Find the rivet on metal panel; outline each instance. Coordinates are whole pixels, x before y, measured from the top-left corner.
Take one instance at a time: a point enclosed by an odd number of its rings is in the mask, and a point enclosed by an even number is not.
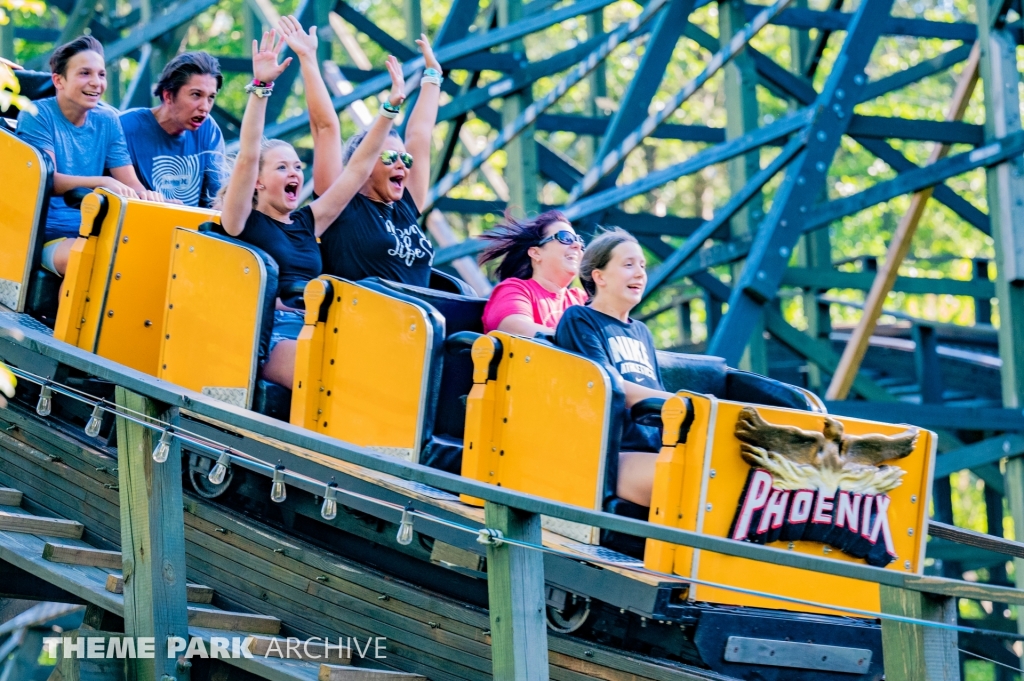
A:
[[[593,383],[592,381],[587,384],[588,389],[592,389],[594,386],[594,381]]]
[[[107,313],[108,317],[112,317],[114,316],[114,312],[111,308]]]
[[[908,532],[907,530],[908,536],[913,536],[914,534],[914,528],[908,528]]]
[[[410,332],[415,332],[417,327],[416,324],[412,324],[410,327]]]
[[[715,469],[711,469],[709,473],[709,477],[711,478],[715,478],[717,473]]]
[[[152,321],[150,320],[145,320],[144,325],[146,327],[151,327],[152,325]]]
[[[908,559],[904,564],[905,569],[910,570],[912,566],[911,567],[911,563]]]
[[[713,507],[711,503],[708,503],[706,506],[706,511],[711,511]]]
[[[129,240],[127,236],[126,236],[122,238],[123,243],[128,243]]]
[[[250,271],[251,270],[247,267],[245,268],[244,269],[244,274],[248,274]]]
[[[195,249],[194,246],[190,246],[189,251],[190,252],[194,252]]]
[[[494,476],[495,475],[494,471],[490,471],[489,474],[490,476]]]
[[[793,542],[789,542],[788,545],[788,550],[794,550],[795,548],[795,543]]]
[[[531,358],[529,357],[531,356],[526,356],[525,361],[527,363],[529,363]]]
[[[116,273],[115,275],[115,279],[118,280],[122,279],[121,278],[121,273]]]
[[[912,504],[917,502],[917,497],[916,495],[912,495],[910,500]]]

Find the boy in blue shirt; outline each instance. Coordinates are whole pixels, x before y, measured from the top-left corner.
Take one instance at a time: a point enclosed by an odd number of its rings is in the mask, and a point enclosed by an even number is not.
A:
[[[132,163],[140,180],[150,189],[160,192],[166,199],[190,206],[210,207],[221,185],[224,168],[224,143],[221,131],[210,114],[223,80],[217,60],[205,52],[190,52],[179,55],[166,65],[155,88],[155,94],[160,100],[160,105],[151,109],[137,108],[123,113],[120,118]]]
[[[92,189],[102,187],[121,196],[160,201],[161,197],[145,188],[139,181],[132,166],[116,111],[100,103],[100,99],[107,87],[103,48],[92,36],[82,36],[54,50],[50,65],[57,96],[37,101],[37,114],[20,114],[16,134],[33,146],[50,156],[54,163],[53,186],[44,234],[43,267],[63,277],[73,242],[78,235],[81,218],[79,211],[65,205],[61,195],[80,186]]]

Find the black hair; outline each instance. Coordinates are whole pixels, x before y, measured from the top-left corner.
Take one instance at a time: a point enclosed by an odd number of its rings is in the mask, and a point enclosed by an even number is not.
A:
[[[185,86],[193,75],[206,75],[213,76],[216,80],[218,92],[224,83],[218,60],[211,55],[203,51],[197,52],[187,52],[177,56],[166,64],[154,89],[154,94],[162,103],[164,93],[170,93],[172,100],[184,85]]]
[[[555,209],[541,214],[530,220],[517,221],[506,211],[504,224],[497,226],[481,236],[483,240],[490,242],[479,258],[480,264],[501,258],[496,273],[499,282],[509,278],[530,279],[533,275],[532,262],[528,252],[530,248],[537,246],[544,237],[546,228],[551,224],[558,222],[570,223],[564,214]]]
[[[346,141],[343,150],[343,164],[347,164],[358,147],[365,137],[368,131],[364,130],[355,134]],[[393,137],[402,140],[400,134],[392,128],[389,132],[388,137]]]
[[[56,48],[50,58],[49,64],[51,73],[66,77],[67,65],[71,58],[82,52],[89,51],[94,51],[102,57],[104,53],[102,45],[98,40],[90,35],[82,35],[63,45]]]
[[[595,269],[599,270],[605,268],[610,261],[615,248],[623,243],[638,243],[636,238],[628,232],[618,227],[609,227],[591,241],[586,250],[581,261],[579,277],[584,288],[592,299],[596,294],[596,286],[593,280],[592,273]]]

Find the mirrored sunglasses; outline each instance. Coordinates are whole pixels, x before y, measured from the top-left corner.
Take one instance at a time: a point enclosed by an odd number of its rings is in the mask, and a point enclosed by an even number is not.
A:
[[[392,150],[386,150],[381,153],[381,162],[386,166],[391,166],[400,158],[406,168],[412,168],[413,164],[413,156],[406,152],[399,152]]]
[[[586,248],[582,237],[568,230],[560,230],[542,239],[538,242],[538,246],[542,246],[551,241],[555,240],[564,245],[568,245],[579,244],[581,248]]]

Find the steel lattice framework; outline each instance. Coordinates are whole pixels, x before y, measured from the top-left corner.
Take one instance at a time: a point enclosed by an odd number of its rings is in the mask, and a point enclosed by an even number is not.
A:
[[[995,241],[995,282],[991,281],[987,262],[978,262],[973,280],[894,278],[896,291],[974,297],[977,335],[911,317],[908,339],[896,338],[851,384],[860,401],[828,402],[831,411],[942,429],[935,502],[939,519],[952,521],[948,474],[968,467],[984,480],[990,531],[1001,534],[1003,494],[1018,527],[1024,527],[1024,453],[1024,336],[1024,148],[1016,51],[1022,39],[1020,0],[978,1],[976,23],[893,16],[894,0],[829,0],[823,9],[809,9],[806,0],[777,0],[769,6],[726,0],[718,2],[719,37],[711,35],[693,18],[710,0],[649,0],[621,24],[607,25],[603,13],[614,0],[493,0],[453,0],[433,43],[444,69],[461,77],[446,79],[440,120],[449,124],[437,156],[430,203],[435,215],[498,213],[508,204],[527,212],[540,209],[540,186],[554,182],[568,198],[560,208],[583,229],[617,223],[633,232],[653,255],[648,298],[685,280],[700,289],[707,305],[708,351],[767,374],[769,354],[782,354],[805,366],[808,386],[822,391],[840,363],[843,337],[830,326],[828,289],[869,289],[875,280],[873,262],[863,259],[861,273],[836,269],[827,229],[839,220],[900,196],[922,191]],[[0,27],[0,54],[13,55],[13,39],[57,43],[88,29],[107,45],[107,58],[115,77],[123,56],[140,64],[134,79],[117,87],[120,107],[147,105],[155,71],[183,42],[190,20],[214,6],[217,0],[135,0],[127,13],[103,0],[55,0],[49,4],[64,21],[62,29]],[[860,114],[857,106],[960,66],[977,70],[984,99],[985,124],[965,123],[953,114],[945,120],[916,120]],[[625,212],[623,203],[720,163],[728,168],[731,197],[708,218]],[[332,54],[328,39],[345,39],[330,18],[334,12],[356,31],[402,60],[410,77],[423,65],[416,52],[345,0],[300,0],[296,13],[303,25],[320,25],[324,61]],[[646,45],[636,71],[612,113],[565,114],[551,110],[571,88],[586,82],[590,104],[604,93],[604,62],[620,44],[642,40]],[[843,138],[853,140],[892,170],[894,175],[851,195],[828,199],[827,182]],[[881,39],[894,36],[945,41],[954,47],[885,77],[870,80],[868,67]],[[625,158],[645,142],[670,138],[703,145],[695,154],[630,181],[622,179]],[[717,74],[724,72],[726,126],[673,124],[672,115]],[[505,151],[507,194],[500,202],[453,198],[453,189],[475,176],[497,151]],[[389,85],[386,72],[344,66],[338,71],[352,86],[333,94],[336,110],[351,110]],[[523,41],[577,17],[586,22],[589,37],[541,59],[528,60]],[[987,567],[994,582],[1007,578],[995,554],[952,552],[932,541],[929,552],[952,570]],[[679,46],[701,57],[704,70],[661,102],[655,102]],[[286,97],[274,97],[269,105],[267,137],[298,138],[308,131],[308,115],[283,116]],[[768,25],[790,29],[793,67],[785,67],[750,43]],[[583,169],[552,147],[543,133],[565,132],[592,140],[592,164]],[[427,222],[440,245],[435,264],[447,265],[477,253],[478,242],[454,240],[450,229]],[[946,181],[977,168],[987,173],[987,213],[956,192]],[[244,0],[249,35],[276,22],[277,11],[268,0]],[[779,311],[780,292],[795,289],[803,298],[809,328],[797,329]],[[683,342],[690,336],[690,294],[675,297],[646,315],[678,314]],[[471,116],[489,126],[493,133],[482,150],[460,147],[460,131]],[[788,113],[769,122],[759,114],[758,86],[789,103]],[[899,141],[931,142],[943,149],[922,166],[907,157]],[[419,0],[405,0],[406,35],[421,31]],[[912,391],[892,379],[902,370],[890,354],[904,348]],[[993,395],[964,391],[964,385],[982,383],[985,370],[995,377]],[[237,133],[238,113],[214,112],[229,137]],[[227,71],[248,72],[247,58],[221,57]],[[277,86],[290,90],[299,70],[292,68]],[[959,351],[976,353],[967,364],[949,364]],[[998,301],[998,332],[990,325],[994,298]],[[554,84],[544,92],[536,84],[547,79]]]

